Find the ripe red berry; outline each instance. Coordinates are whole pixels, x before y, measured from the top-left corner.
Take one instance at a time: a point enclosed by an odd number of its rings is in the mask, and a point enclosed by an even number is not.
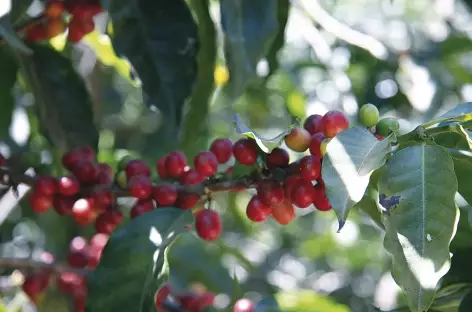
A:
[[[41,23],[33,26],[28,29],[26,33],[26,40],[31,41],[37,41],[44,40],[48,38],[47,29],[45,24]]]
[[[57,191],[57,186],[56,181],[53,177],[47,176],[42,176],[37,178],[34,188],[35,188],[35,192],[37,192],[44,195],[50,196],[56,193]]]
[[[289,155],[287,151],[285,149],[276,147],[278,148],[273,149],[271,153],[267,155],[266,160],[267,167],[271,169],[276,168],[284,168],[288,166],[289,164]]]
[[[69,294],[71,294],[85,288],[86,285],[84,277],[78,273],[72,272],[62,272],[57,276],[56,281],[56,285],[58,289],[64,293]]]
[[[296,175],[294,175],[286,177],[283,183],[284,189],[285,197],[289,199],[291,198],[292,190],[295,185],[295,184],[302,178]]]
[[[86,266],[88,262],[87,253],[88,242],[84,237],[78,236],[72,239],[69,245],[69,250],[67,258],[68,263],[73,267],[81,268]]]
[[[68,215],[72,213],[72,210],[76,200],[76,198],[59,194],[58,194],[54,196],[52,201],[53,207],[57,214],[62,215]]]
[[[52,206],[52,197],[37,192],[33,192],[30,196],[29,199],[29,203],[33,211],[37,213],[43,213],[49,210]]]
[[[193,311],[198,312],[204,312],[206,307],[212,306],[214,304],[215,294],[207,291],[207,292],[204,293],[197,296],[196,301],[196,309]]]
[[[315,114],[307,117],[304,123],[304,128],[312,135],[319,132],[323,132],[322,123],[321,125],[322,116],[317,114]]]
[[[307,155],[302,158],[299,163],[300,173],[301,178],[307,181],[313,181],[319,178],[321,174],[321,161],[316,157],[311,155]]]
[[[255,304],[250,300],[246,298],[240,298],[242,299],[237,300],[233,308],[233,312],[254,312],[255,306]]]
[[[235,157],[238,162],[244,165],[251,165],[255,164],[258,156],[257,145],[253,139],[248,138],[244,138],[237,141],[233,146],[232,150]]]
[[[142,175],[143,176],[149,176],[151,175],[151,171],[148,165],[143,160],[135,159],[134,160],[130,160],[127,164],[125,168],[126,176],[129,179],[134,176]]]
[[[103,163],[101,163],[97,165],[98,170],[98,174],[94,183],[98,185],[108,185],[112,184],[113,180],[113,170],[111,166],[107,164]]]
[[[221,234],[222,230],[222,226],[221,219],[219,215],[216,211],[208,209],[200,210],[196,216],[195,223],[195,228],[198,235],[203,239],[209,241],[213,241],[217,239]]]
[[[379,141],[384,139],[384,137],[380,135],[376,134],[375,135],[375,136]]]
[[[76,16],[74,16],[69,23],[69,27],[68,40],[71,42],[76,43],[80,41],[83,37],[93,31],[95,27],[94,22],[92,18],[79,18]]]
[[[319,158],[320,159],[324,158],[321,152],[321,144],[325,138],[325,134],[320,132],[313,135],[310,140],[310,147],[309,145],[310,154]]]
[[[157,291],[155,297],[155,303],[156,307],[158,310],[161,309],[161,305],[170,294],[170,290],[168,285],[165,285]]]
[[[310,206],[313,202],[315,197],[315,191],[313,186],[312,183],[302,179],[300,179],[294,186],[292,190],[291,198],[293,203],[300,208],[306,208]]]
[[[220,164],[226,163],[231,158],[232,154],[232,152],[233,144],[231,140],[227,138],[219,138],[214,140],[210,147],[210,151],[216,156],[217,160]]]
[[[283,202],[284,198],[285,198],[284,193],[284,189],[280,184],[275,181],[271,180],[264,180],[259,183],[257,189],[257,193],[260,200],[267,205],[271,206],[272,205],[277,205]]]
[[[101,259],[102,254],[103,252],[103,248],[99,248],[95,246],[89,246],[87,253],[88,257],[88,262],[87,267],[93,269],[97,267]]]
[[[22,286],[23,291],[31,298],[34,299],[34,297],[44,291],[45,289],[48,285],[42,277],[41,275],[37,274],[26,277]]]
[[[96,205],[101,206],[102,209],[110,206],[114,204],[115,202],[115,197],[111,189],[97,189],[91,193],[91,198],[94,202]]]
[[[196,169],[192,168],[189,169],[189,170],[185,172],[181,175],[180,180],[183,185],[191,185],[198,184],[204,181],[205,177],[200,174]]]
[[[197,205],[200,200],[200,196],[196,194],[192,194],[183,192],[179,192],[177,200],[175,204],[175,207],[185,210],[190,209]]]
[[[142,175],[132,176],[128,183],[129,187],[129,190],[132,196],[141,199],[149,198],[152,192],[152,182],[150,178],[150,177]]]
[[[306,129],[302,128],[293,128],[289,134],[285,137],[285,144],[292,150],[298,152],[305,152],[309,147],[311,135]]]
[[[58,177],[56,182],[58,189],[59,193],[66,196],[71,196],[75,195],[79,192],[80,188],[80,187],[79,183],[75,177],[71,176]]]
[[[170,153],[167,157],[166,162],[166,168],[167,174],[171,177],[175,178],[179,178],[184,172],[185,168],[187,165],[187,161],[185,156],[183,152],[175,151]]]
[[[98,216],[95,222],[95,228],[97,233],[100,233],[109,234],[115,230],[117,224],[113,221],[115,221],[114,217],[111,213],[111,210],[110,212],[106,211]]]
[[[334,110],[326,113],[323,117],[321,122],[322,124],[323,130],[325,137],[330,138],[334,137],[340,132],[348,128],[349,126],[349,121],[345,114],[339,111]]]
[[[247,206],[246,213],[248,218],[253,221],[256,222],[261,222],[265,220],[270,216],[272,212],[272,208],[268,205],[261,201],[259,197],[257,196],[253,196],[249,202]]]
[[[84,159],[91,161],[95,161],[96,159],[96,154],[93,148],[90,146],[84,145],[86,146],[80,146],[75,149]]]
[[[84,226],[90,224],[95,220],[97,216],[97,212],[94,208],[92,199],[87,198],[81,198],[74,203],[72,210],[72,215],[74,219],[79,225],[83,225]]]
[[[72,169],[72,171],[77,178],[79,182],[84,183],[94,183],[98,175],[98,168],[97,164],[93,161],[85,159],[81,159]]]
[[[80,296],[78,297],[73,297],[73,305],[75,309],[76,312],[85,312],[85,308],[86,298],[85,296]]]
[[[207,177],[208,177],[216,173],[218,169],[218,161],[216,157],[212,152],[206,151],[202,151],[197,154],[194,159],[194,164],[195,168],[202,176]]]
[[[92,237],[90,241],[90,245],[95,247],[98,248],[103,249],[107,243],[109,239],[109,235],[101,233],[97,233]]]
[[[130,213],[130,217],[133,219],[147,212],[151,211],[155,208],[154,201],[151,199],[140,199],[135,202],[135,203],[131,209]]]
[[[61,1],[57,0],[52,0],[48,2],[44,11],[45,15],[49,17],[50,18],[55,19],[60,18],[63,13],[65,10],[64,4]]]
[[[314,204],[316,209],[320,211],[328,211],[332,209],[332,207],[326,195],[326,191],[325,188],[324,183],[320,182],[318,184],[314,186],[315,196],[313,203]]]
[[[152,196],[156,203],[160,206],[170,206],[174,204],[176,202],[178,195],[177,189],[175,185],[169,184],[162,184],[155,186],[153,189]]]
[[[272,210],[272,215],[273,217],[279,224],[284,225],[289,224],[295,217],[295,211],[291,201],[287,199],[284,201],[279,205],[273,207]]]
[[[169,177],[166,167],[167,156],[166,156],[159,158],[156,164],[156,168],[159,176],[161,179],[168,179]]]

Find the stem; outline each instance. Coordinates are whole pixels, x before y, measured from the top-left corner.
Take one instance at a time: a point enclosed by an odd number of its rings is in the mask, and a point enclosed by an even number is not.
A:
[[[398,137],[396,141],[400,144],[404,144],[411,141],[423,141],[428,139],[434,136],[439,134],[444,133],[458,132],[456,125],[446,125],[427,129],[422,125],[417,127],[412,131],[404,135]]]

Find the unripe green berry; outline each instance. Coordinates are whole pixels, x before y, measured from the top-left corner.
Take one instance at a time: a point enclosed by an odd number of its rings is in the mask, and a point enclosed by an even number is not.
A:
[[[400,127],[397,119],[393,117],[387,117],[382,119],[377,123],[376,128],[376,133],[384,137],[388,136],[391,132],[395,132],[399,130]]]
[[[377,108],[377,107],[372,104],[364,104],[360,109],[359,113],[359,117],[360,121],[364,126],[368,128],[372,127],[378,123],[379,119],[379,112]]]
[[[126,189],[128,188],[128,183],[126,174],[127,173],[123,170],[117,173],[115,178],[117,183],[121,188]]]

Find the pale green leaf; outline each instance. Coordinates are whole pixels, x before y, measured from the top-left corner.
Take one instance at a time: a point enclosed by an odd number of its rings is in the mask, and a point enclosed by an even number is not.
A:
[[[386,157],[389,151],[389,140],[385,139],[380,141],[370,132],[362,127],[354,127],[341,132],[328,143],[327,150],[323,160],[322,171],[322,176],[326,186],[326,193],[331,204],[338,217],[339,225],[340,230],[346,221],[350,208],[361,200],[369,183],[371,172],[381,167],[385,163]]]
[[[449,245],[455,234],[459,216],[459,210],[455,204],[454,198],[457,190],[457,180],[455,176],[453,162],[447,151],[438,146],[430,145],[420,145],[408,147],[396,153],[383,170],[379,183],[379,193],[387,198],[397,197],[398,201],[387,207],[383,204],[388,213],[384,215],[383,222],[386,228],[386,234],[384,240],[384,247],[392,256],[392,275],[396,282],[404,291],[411,311],[418,312],[428,311],[435,297],[437,284],[441,277],[447,273],[450,267],[450,258]]]
[[[452,109],[440,116],[435,118],[430,122],[427,123],[428,126],[447,121],[464,121],[471,120],[472,118],[472,103],[468,102],[463,104],[458,105]]]

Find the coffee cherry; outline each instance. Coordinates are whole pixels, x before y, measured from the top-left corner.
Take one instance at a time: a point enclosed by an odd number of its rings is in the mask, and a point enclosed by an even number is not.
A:
[[[44,40],[48,38],[46,25],[42,24],[38,24],[29,28],[26,32],[26,40],[31,41],[37,41]]]
[[[44,12],[46,16],[52,19],[55,19],[60,18],[65,10],[64,4],[61,1],[57,0],[52,0],[47,3],[45,10],[44,11]]]
[[[295,185],[292,190],[291,198],[294,204],[300,208],[306,208],[310,206],[313,202],[315,197],[315,191],[313,186],[312,183],[302,179],[300,179]]]
[[[294,151],[299,152],[304,152],[309,148],[311,135],[306,129],[297,127],[299,128],[293,128],[289,134],[285,137],[285,143],[288,147]]]
[[[103,207],[107,207],[113,205],[115,202],[115,197],[113,193],[110,189],[98,189],[100,190],[96,190],[91,193],[91,197],[96,204]]]
[[[214,304],[215,294],[207,291],[207,292],[204,293],[198,296],[197,295],[196,304],[196,309],[193,311],[198,312],[206,312],[206,309],[204,308],[210,307]]]
[[[59,290],[66,294],[71,294],[86,288],[86,283],[84,277],[74,272],[62,272],[57,276],[56,281],[56,285]]]
[[[301,180],[301,177],[296,175],[294,175],[286,177],[283,183],[284,189],[285,198],[290,199],[292,195],[292,192],[293,188],[298,181]]]
[[[151,175],[151,171],[148,165],[142,160],[136,159],[132,159],[134,160],[129,161],[125,167],[126,177],[129,179],[134,176],[139,176],[137,175],[145,176],[149,176]]]
[[[169,184],[161,184],[154,187],[152,192],[152,196],[156,203],[160,206],[170,206],[174,204],[176,202],[178,195],[177,189],[175,185]]]
[[[101,163],[97,165],[98,170],[98,174],[94,183],[98,185],[111,185],[113,182],[113,169],[110,165],[103,163]]]
[[[86,266],[88,262],[87,251],[88,243],[86,239],[80,236],[77,236],[72,239],[69,245],[69,250],[67,258],[68,263],[73,267],[82,268]]]
[[[277,205],[283,202],[284,198],[284,189],[280,184],[275,181],[271,180],[264,180],[259,183],[257,189],[257,193],[260,200],[267,205],[271,206],[272,205]]]
[[[37,274],[26,277],[23,283],[22,288],[25,294],[27,294],[32,300],[37,295],[43,292],[48,285],[49,284],[49,280],[45,281],[43,277],[39,274]]]
[[[76,16],[74,16],[69,23],[69,27],[68,40],[71,42],[76,43],[80,41],[83,37],[93,31],[95,27],[94,23],[92,18],[79,18]]]
[[[79,191],[80,187],[79,183],[75,177],[71,176],[65,176],[57,178],[56,182],[58,190],[59,193],[63,195],[70,196],[76,195]]]
[[[168,285],[165,285],[157,291],[155,297],[155,303],[157,310],[161,309],[161,305],[170,294],[170,290]]]
[[[207,241],[213,241],[217,239],[221,235],[222,229],[221,219],[219,215],[215,210],[205,209],[201,211],[196,215],[195,224],[195,228],[198,235],[203,239]]]
[[[232,155],[233,144],[231,140],[227,138],[219,138],[214,140],[210,147],[210,151],[216,156],[218,163],[223,164],[227,162],[228,162]]]
[[[63,19],[61,18],[50,18],[47,22],[47,30],[46,30],[48,38],[53,38],[65,32],[67,26]]]
[[[144,199],[149,198],[152,192],[152,183],[151,179],[147,176],[142,175],[138,175],[136,176],[132,176],[128,183],[129,187],[129,190],[132,196],[137,198],[140,199]]]
[[[385,137],[389,135],[393,132],[394,132],[398,131],[400,127],[397,119],[393,117],[387,117],[382,119],[377,123],[376,128],[376,133],[381,136]]]
[[[284,168],[288,167],[289,163],[289,155],[287,151],[285,149],[277,147],[277,148],[273,149],[271,153],[267,155],[265,161],[269,169],[278,168]]]
[[[114,216],[111,212],[107,211],[97,216],[95,223],[95,228],[97,233],[100,233],[109,234],[115,230],[117,224],[113,221],[115,221]]]
[[[128,179],[125,171],[121,171],[117,173],[115,177],[115,180],[119,187],[123,189],[127,189],[128,187]]]
[[[85,296],[80,296],[78,297],[73,297],[73,305],[75,309],[76,312],[85,312],[85,308],[86,298]]]
[[[309,145],[310,154],[319,158],[320,160],[323,156],[321,152],[321,144],[324,139],[325,139],[324,133],[323,133],[320,132],[313,135],[310,140],[310,147]]]
[[[52,206],[52,197],[37,192],[33,192],[30,196],[29,199],[29,203],[33,211],[37,213],[43,213],[49,210]]]
[[[88,258],[88,262],[87,267],[93,269],[95,269],[98,265],[101,259],[101,258],[103,251],[103,247],[96,246],[94,245],[90,245],[87,251]]]
[[[316,156],[308,155],[302,158],[299,163],[300,173],[301,178],[307,181],[313,181],[319,178],[321,174],[321,162]]]
[[[56,193],[58,189],[57,186],[56,181],[53,177],[47,176],[42,176],[36,179],[35,186],[34,185],[35,192],[48,196],[50,196]]]
[[[235,302],[235,304],[233,308],[233,312],[254,312],[255,306],[255,304],[250,300],[246,298],[241,298]]]
[[[332,140],[329,138],[327,138],[323,140],[320,145],[320,152],[323,157],[326,153],[328,143]]]
[[[150,199],[140,199],[135,202],[135,203],[131,209],[130,214],[130,218],[133,219],[147,212],[151,211],[155,208],[154,203],[154,201]]]
[[[261,201],[258,196],[253,196],[249,202],[247,206],[246,213],[248,218],[253,221],[256,222],[261,222],[265,220],[270,216],[272,212],[272,208],[268,205]]]
[[[371,104],[365,104],[360,108],[359,113],[359,117],[360,121],[365,127],[369,128],[375,126],[379,120],[379,111],[375,105]]]
[[[334,110],[326,113],[323,117],[321,122],[322,124],[324,134],[326,138],[331,138],[335,136],[342,131],[349,127],[349,121],[345,114],[339,111]]]
[[[323,132],[322,123],[321,125],[322,116],[317,114],[315,114],[307,117],[304,123],[304,128],[312,135],[319,132]]]
[[[175,151],[170,153],[167,157],[166,162],[166,168],[167,174],[171,177],[175,178],[179,178],[184,172],[185,168],[187,165],[187,161],[185,156],[183,152]]]
[[[167,156],[165,156],[160,158],[159,158],[156,164],[157,173],[161,179],[168,179],[169,177],[166,167]]]
[[[323,183],[319,181],[317,185],[314,186],[315,196],[313,203],[314,204],[316,209],[320,211],[328,211],[332,209],[332,207],[326,195],[325,187]]]
[[[248,138],[244,138],[237,141],[233,146],[233,153],[235,157],[238,162],[244,165],[251,165],[255,164],[257,159],[258,155],[257,145],[254,140]]]
[[[205,178],[195,169],[194,168],[190,168],[190,169],[182,174],[180,178],[180,182],[184,185],[193,185],[198,184],[204,181]]]
[[[194,164],[195,168],[203,177],[207,177],[211,176],[217,172],[218,168],[218,161],[216,157],[212,152],[206,151],[202,151],[197,154],[194,159]]]
[[[384,137],[380,135],[375,134],[375,137],[380,141],[384,139]]]
[[[279,205],[272,207],[272,216],[279,224],[284,225],[289,224],[295,217],[295,211],[293,206],[290,200],[287,199],[284,201]]]
[[[62,215],[68,215],[72,213],[72,210],[76,200],[76,198],[59,194],[54,196],[52,201],[53,207],[57,214]]]
[[[107,243],[109,239],[109,235],[100,233],[96,233],[91,239],[90,242],[90,246],[93,246],[100,249],[103,249]]]
[[[98,168],[97,164],[93,161],[85,159],[84,159],[78,162],[72,169],[72,171],[77,178],[79,182],[87,184],[88,183],[93,183],[96,179],[98,175]]]
[[[117,169],[120,171],[125,170],[128,163],[133,160],[136,159],[131,155],[124,155],[120,160],[117,166]]]
[[[175,204],[175,207],[185,210],[190,209],[197,205],[200,200],[200,196],[195,194],[192,194],[184,192],[180,192],[179,191],[177,200]]]
[[[74,203],[72,210],[72,216],[76,222],[77,223],[84,226],[90,224],[96,219],[97,215],[97,211],[94,210],[93,203],[89,198],[81,198]]]

